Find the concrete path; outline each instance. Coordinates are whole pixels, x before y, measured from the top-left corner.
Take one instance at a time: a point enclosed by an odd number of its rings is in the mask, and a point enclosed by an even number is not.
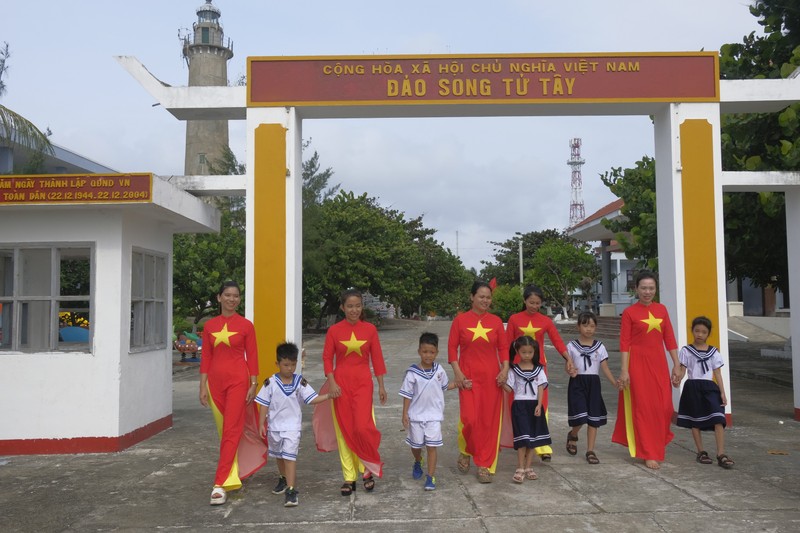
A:
[[[727,451],[737,464],[732,470],[696,463],[690,431],[674,427],[676,436],[660,471],[652,471],[628,456],[627,450],[610,442],[611,424],[600,429],[596,449],[602,464],[591,466],[585,462],[585,432],[581,432],[577,457],[566,455],[566,375],[551,370],[551,428],[556,450],[551,463],[534,465],[540,479],[517,485],[510,480],[516,464],[513,451],[503,450],[494,484],[480,485],[473,474],[460,475],[455,468],[458,401],[456,392],[447,393],[446,419],[435,493],[422,491],[422,483],[411,478],[412,461],[401,424],[401,398],[397,393],[405,368],[417,360],[417,339],[423,328],[439,333],[442,343],[439,362],[446,364],[446,340],[450,322],[430,322],[383,328],[380,333],[389,371],[386,379],[390,402],[374,409],[383,438],[381,451],[387,466],[373,493],[365,493],[361,484],[351,498],[339,496],[341,477],[337,454],[316,452],[310,427],[311,409],[304,411],[308,430],[303,435],[298,465],[299,508],[283,508],[283,497],[269,493],[277,478],[273,461],[245,483],[243,490],[230,493],[228,504],[216,508],[208,505],[218,443],[210,412],[199,405],[197,366],[181,366],[174,379],[174,427],[121,453],[50,456],[0,456],[0,477],[4,490],[0,503],[0,531],[206,531],[295,530],[307,532],[437,531],[613,531],[617,532],[762,531],[800,531],[800,423],[792,420],[791,362],[787,362],[789,385],[758,379],[756,357],[740,345],[730,367],[745,361],[750,378],[732,372],[734,426],[726,432]],[[317,390],[323,382],[321,359],[322,336],[309,336],[305,342],[308,358],[304,373]],[[612,421],[616,414],[616,394],[607,386],[604,395]],[[713,435],[703,435],[709,454],[714,453]],[[619,353],[611,352],[612,370],[617,373]]]

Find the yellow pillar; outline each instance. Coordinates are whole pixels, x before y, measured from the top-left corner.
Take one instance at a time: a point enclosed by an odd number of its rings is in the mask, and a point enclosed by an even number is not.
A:
[[[691,320],[700,315],[708,317],[714,325],[708,343],[720,348],[719,325],[720,327],[717,274],[718,262],[723,259],[717,257],[717,243],[716,226],[714,175],[714,150],[712,125],[704,119],[687,119],[680,126],[681,189],[682,193],[684,258],[685,269],[687,341],[692,343]]]
[[[286,324],[286,292],[284,288],[286,276],[286,191],[287,173],[286,150],[286,128],[277,124],[262,124],[255,129],[253,183],[253,201],[249,203],[253,210],[253,227],[247,230],[253,232],[253,286],[248,288],[248,296],[253,302],[253,321],[256,328],[259,356],[260,376],[262,380],[276,371],[275,347],[285,340]]]

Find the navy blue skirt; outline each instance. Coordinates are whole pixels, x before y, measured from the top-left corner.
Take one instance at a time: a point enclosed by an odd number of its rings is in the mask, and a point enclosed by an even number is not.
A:
[[[527,448],[534,448],[552,444],[552,443],[543,408],[541,416],[534,415],[538,400],[515,400],[511,404],[511,418],[514,437],[514,449]]]
[[[710,380],[702,379],[691,379],[686,381],[680,399],[677,420],[677,426],[687,428],[698,428],[702,430],[713,430],[716,423],[726,427],[726,421],[724,409],[722,405],[721,393],[717,384]]]
[[[578,375],[569,379],[568,388],[568,423],[570,427],[580,426],[586,424],[593,427],[599,427],[607,423],[607,411],[602,396],[600,379],[598,375]]]

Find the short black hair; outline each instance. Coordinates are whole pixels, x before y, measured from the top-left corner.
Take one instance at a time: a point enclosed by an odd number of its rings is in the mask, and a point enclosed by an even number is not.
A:
[[[692,322],[691,329],[693,330],[695,326],[699,325],[703,325],[708,329],[709,333],[712,331],[712,322],[708,317],[704,316],[699,316],[694,318]]]
[[[634,278],[635,286],[637,289],[641,282],[646,279],[652,279],[655,283],[658,288],[658,279],[656,273],[652,271],[644,269],[638,272]]]
[[[583,311],[578,315],[577,322],[580,325],[588,324],[592,320],[596,326],[597,324],[597,317],[594,312],[590,311]]]
[[[419,341],[420,346],[424,344],[432,345],[438,349],[438,344],[439,340],[437,334],[429,332],[425,332],[420,335]]]
[[[276,349],[277,359],[278,363],[282,360],[287,359],[296,363],[298,359],[299,350],[296,344],[289,342],[284,342],[286,343],[279,344]]]

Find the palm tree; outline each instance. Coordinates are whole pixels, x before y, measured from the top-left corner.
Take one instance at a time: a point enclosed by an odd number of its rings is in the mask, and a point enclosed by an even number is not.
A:
[[[16,144],[36,152],[42,152],[53,153],[53,149],[47,135],[41,131],[32,123],[19,114],[0,104],[0,146],[9,146]],[[4,42],[0,50],[0,98],[6,91],[6,86],[3,77],[8,68],[6,61],[10,56],[8,43]]]

